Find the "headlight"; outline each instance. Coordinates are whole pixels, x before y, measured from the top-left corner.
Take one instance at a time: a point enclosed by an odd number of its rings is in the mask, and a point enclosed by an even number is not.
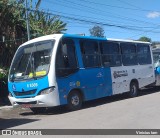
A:
[[[49,88],[48,88],[41,91],[39,94],[40,95],[48,94],[54,91],[55,87],[54,86]]]

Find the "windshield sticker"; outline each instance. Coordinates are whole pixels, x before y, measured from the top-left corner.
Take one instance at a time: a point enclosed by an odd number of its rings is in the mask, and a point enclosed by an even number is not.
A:
[[[18,77],[22,76],[22,73],[18,73],[16,74],[14,75]]]
[[[46,71],[38,71],[40,72],[36,72],[35,75],[36,77],[41,76],[43,76],[47,74]],[[33,77],[33,73],[29,73],[29,77],[32,78]]]

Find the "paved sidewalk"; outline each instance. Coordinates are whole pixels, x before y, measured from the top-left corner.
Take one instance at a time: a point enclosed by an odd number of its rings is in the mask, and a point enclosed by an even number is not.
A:
[[[0,98],[0,110],[3,109],[12,108],[10,101],[9,101],[8,97],[4,97]]]
[[[6,106],[8,105],[4,106],[0,106],[0,110],[5,109],[10,109],[14,107],[10,105],[11,106]]]

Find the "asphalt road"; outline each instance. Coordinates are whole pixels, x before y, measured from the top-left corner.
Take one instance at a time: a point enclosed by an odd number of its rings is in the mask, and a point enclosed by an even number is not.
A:
[[[146,89],[141,91],[138,97],[133,98],[129,98],[125,95],[118,95],[110,97],[100,99],[88,102],[86,102],[81,110],[70,112],[65,109],[65,107],[59,107],[48,109],[48,111],[42,114],[34,115],[29,109],[13,108],[4,108],[0,110],[0,128],[5,129],[48,129],[105,129],[160,129],[160,88],[156,87],[158,88]]]

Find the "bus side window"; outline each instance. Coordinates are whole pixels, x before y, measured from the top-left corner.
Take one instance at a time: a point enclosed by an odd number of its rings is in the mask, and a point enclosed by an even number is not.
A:
[[[100,60],[98,47],[98,43],[96,41],[90,40],[80,40],[80,45],[81,51],[83,62],[85,68],[98,67],[100,66]]]
[[[137,65],[138,64],[137,57],[136,49],[136,45],[132,43],[122,43],[124,42],[120,43],[121,48],[122,52],[122,61],[124,66]]]
[[[121,66],[121,56],[119,48],[119,44],[116,42],[101,42],[100,44],[101,54],[102,64],[104,67],[117,66]]]
[[[67,76],[75,72],[78,68],[76,54],[75,49],[75,45],[73,40],[68,38],[63,38],[58,47],[58,48],[56,56],[56,72],[57,76],[62,77]]]
[[[151,60],[150,49],[149,45],[142,44],[138,44],[137,47],[138,58],[139,64],[150,64],[153,62]]]

